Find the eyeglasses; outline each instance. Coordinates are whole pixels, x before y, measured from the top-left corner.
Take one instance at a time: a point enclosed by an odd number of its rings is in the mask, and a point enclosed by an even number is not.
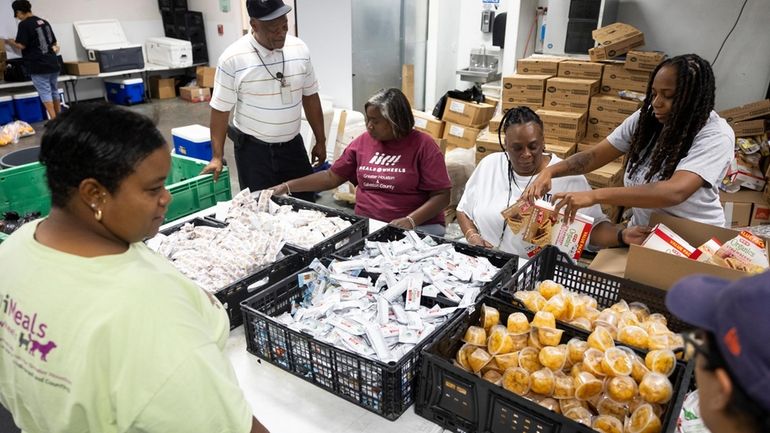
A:
[[[720,354],[716,350],[711,348],[714,339],[709,337],[705,330],[696,330],[683,333],[680,334],[684,340],[685,346],[685,359],[691,359],[696,353],[702,355],[707,361],[710,369],[712,369],[724,366],[724,362]]]

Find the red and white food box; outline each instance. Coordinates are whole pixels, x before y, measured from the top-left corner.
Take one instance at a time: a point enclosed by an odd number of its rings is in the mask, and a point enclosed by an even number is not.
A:
[[[699,262],[709,262],[713,255],[718,251],[722,244],[717,238],[712,238],[706,242],[702,245],[697,248],[688,258],[695,260]]]
[[[661,223],[653,227],[650,234],[641,245],[644,247],[663,252],[676,255],[681,257],[688,258],[697,250],[672,230]]]
[[[746,231],[741,231],[739,235],[723,244],[712,257],[710,262],[718,265],[751,273],[760,273],[770,267],[764,240]]]

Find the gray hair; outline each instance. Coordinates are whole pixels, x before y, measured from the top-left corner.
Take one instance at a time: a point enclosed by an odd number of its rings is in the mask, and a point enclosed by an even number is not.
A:
[[[414,126],[414,117],[408,100],[404,94],[398,88],[391,88],[387,89],[382,89],[369,98],[365,105],[365,110],[371,106],[377,108],[381,114],[391,125],[394,137],[397,139],[401,139],[410,133]]]

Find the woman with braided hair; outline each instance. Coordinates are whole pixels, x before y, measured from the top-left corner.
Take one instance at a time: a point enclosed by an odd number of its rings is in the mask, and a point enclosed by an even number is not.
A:
[[[648,225],[651,213],[658,211],[711,225],[725,226],[725,218],[719,199],[718,185],[724,176],[732,157],[735,140],[734,133],[725,120],[714,111],[715,80],[710,64],[694,53],[666,59],[654,71],[647,89],[645,101],[641,109],[630,116],[611,134],[591,149],[574,155],[559,164],[548,167],[531,185],[524,194],[526,199],[533,200],[551,190],[551,183],[560,177],[588,173],[625,154],[629,155],[624,177],[624,187],[599,189],[594,191],[558,193],[552,196],[557,208],[565,208],[566,216],[573,217],[579,209],[599,204],[633,207],[632,225]],[[625,236],[621,230],[617,238]]]
[[[508,229],[501,212],[518,201],[526,187],[548,168],[563,162],[559,157],[544,152],[543,123],[537,114],[528,107],[516,107],[505,113],[498,132],[499,143],[503,151],[490,154],[480,161],[475,171],[468,181],[457,209],[457,220],[469,244],[498,249],[525,257],[537,248]],[[589,239],[589,246],[604,248],[620,245],[617,235],[619,228],[609,222],[598,205],[592,205],[583,212],[594,219],[594,226]],[[561,177],[553,180],[553,193],[590,191],[590,186],[583,175]],[[626,230],[624,242],[640,243],[650,231],[645,228],[636,227]]]

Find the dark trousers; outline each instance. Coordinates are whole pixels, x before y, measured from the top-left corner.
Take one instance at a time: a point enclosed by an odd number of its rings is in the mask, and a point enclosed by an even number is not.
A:
[[[307,155],[303,140],[299,134],[289,141],[281,143],[267,143],[240,131],[230,125],[228,129],[228,135],[234,143],[236,165],[241,189],[248,187],[252,191],[262,190],[286,181],[312,174],[313,170]],[[302,192],[300,193],[291,193],[293,197],[311,202],[315,202],[315,192]]]

